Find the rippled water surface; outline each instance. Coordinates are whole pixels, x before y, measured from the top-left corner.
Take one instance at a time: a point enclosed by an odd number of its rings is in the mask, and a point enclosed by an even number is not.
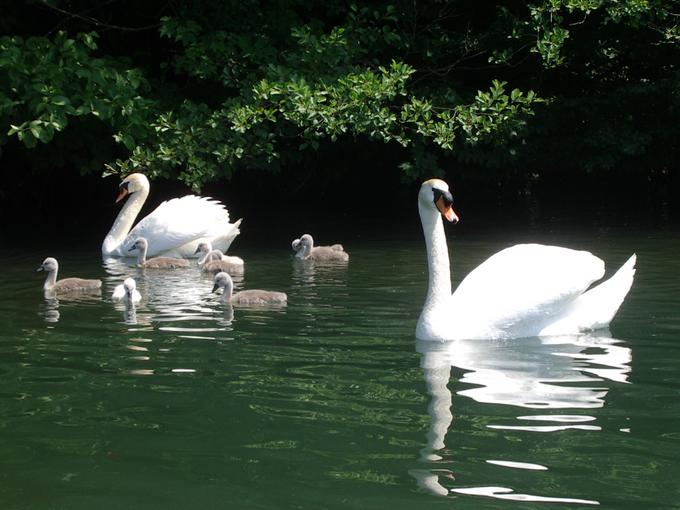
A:
[[[97,249],[76,251],[75,246],[22,250],[0,247],[0,509],[306,508],[412,509],[431,508],[680,508],[680,233],[672,230],[645,229],[621,230],[592,229],[582,232],[551,230],[511,236],[593,250],[613,269],[635,250],[639,259],[637,281],[609,331],[577,337],[533,338],[500,342],[468,341],[445,344],[415,342],[414,329],[426,289],[425,253],[419,231],[403,237],[351,236],[341,240],[352,256],[348,265],[297,265],[286,248],[234,250],[246,260],[245,276],[236,279],[236,289],[261,288],[288,292],[288,307],[227,308],[212,291],[212,280],[194,268],[171,271],[138,270],[128,261],[100,261]],[[102,277],[102,295],[49,299],[42,294],[43,274],[34,271],[47,254],[60,258],[61,276]],[[467,237],[449,229],[456,281],[488,255],[510,243],[510,234]],[[135,277],[144,300],[134,311],[110,302],[110,292],[126,275]]]

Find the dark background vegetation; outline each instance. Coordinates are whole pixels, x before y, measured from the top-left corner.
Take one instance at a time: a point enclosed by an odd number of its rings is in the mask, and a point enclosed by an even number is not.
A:
[[[0,215],[3,232],[79,225],[105,233],[118,210],[113,201],[120,175],[141,170],[153,179],[150,204],[195,190],[225,201],[234,218],[244,216],[251,225],[302,223],[377,221],[394,230],[417,222],[414,202],[420,180],[436,175],[448,179],[463,218],[568,215],[585,221],[602,214],[620,222],[647,220],[675,223],[678,217],[680,107],[679,40],[680,7],[677,2],[572,0],[524,2],[430,1],[365,2],[259,1],[33,1],[5,2],[0,20]]]

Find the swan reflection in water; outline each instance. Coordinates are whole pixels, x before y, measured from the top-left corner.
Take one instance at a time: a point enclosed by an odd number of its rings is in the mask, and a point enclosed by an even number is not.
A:
[[[429,397],[428,411],[431,421],[427,436],[427,446],[421,450],[420,462],[436,462],[437,469],[416,469],[409,471],[420,487],[435,495],[464,494],[481,495],[504,499],[590,504],[599,504],[595,501],[566,498],[556,498],[514,493],[512,489],[501,487],[466,487],[449,489],[441,483],[454,478],[453,472],[442,468],[443,461],[450,461],[449,454],[444,452],[446,435],[454,421],[452,411],[452,393],[449,387],[452,366],[466,372],[455,384],[462,383],[467,388],[454,393],[484,404],[502,404],[530,410],[549,410],[539,415],[524,411],[519,425],[488,424],[489,429],[518,430],[536,432],[550,432],[568,429],[600,430],[593,417],[582,414],[560,414],[557,410],[602,408],[609,389],[606,382],[627,383],[630,372],[631,350],[604,331],[596,334],[575,336],[537,337],[501,341],[461,340],[446,342],[417,341],[417,350],[421,355],[421,364]],[[508,467],[543,470],[548,468],[535,464],[488,459],[487,463]]]

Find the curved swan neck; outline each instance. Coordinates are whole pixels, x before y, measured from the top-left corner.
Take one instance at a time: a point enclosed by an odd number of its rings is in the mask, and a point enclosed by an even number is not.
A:
[[[141,189],[129,195],[127,199],[104,240],[102,247],[102,252],[106,255],[117,251],[128,233],[130,231],[135,220],[142,208],[149,194],[149,186],[146,186]]]
[[[438,301],[451,298],[451,278],[449,256],[443,223],[440,214],[433,214],[429,211],[425,211],[419,206],[421,219],[428,257],[428,270],[429,274],[428,285],[428,291],[426,301],[426,306],[431,305]]]

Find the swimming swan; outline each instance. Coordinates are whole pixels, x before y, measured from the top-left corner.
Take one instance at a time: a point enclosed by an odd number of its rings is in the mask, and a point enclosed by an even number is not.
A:
[[[57,280],[57,276],[59,267],[57,260],[51,257],[47,257],[36,271],[45,271],[48,273],[43,288],[45,292],[63,293],[81,291],[93,291],[101,288],[102,282],[98,279],[85,279],[73,277]]]
[[[298,239],[292,240],[291,247],[296,253],[295,257],[302,260],[325,261],[346,261],[350,258],[341,244],[336,244],[329,246],[320,246],[314,247],[314,242],[311,234],[304,234]]]
[[[127,304],[136,304],[141,301],[142,297],[138,290],[136,290],[136,281],[132,278],[126,278],[123,283],[116,286],[112,294],[112,300],[115,302],[124,302]]]
[[[418,197],[418,207],[426,244],[429,275],[427,296],[416,329],[416,338],[424,340],[495,339],[570,334],[606,327],[615,315],[631,286],[635,272],[636,255],[632,255],[624,265],[609,279],[588,291],[589,286],[604,275],[604,262],[590,253],[561,247],[536,244],[520,244],[505,249],[493,255],[470,273],[451,295],[451,280],[448,249],[441,216],[456,224],[458,218],[452,208],[452,196],[446,183],[438,179],[431,179],[422,184]]]
[[[234,223],[229,223],[229,214],[224,205],[209,198],[189,195],[163,202],[154,211],[138,222],[136,226],[130,230],[148,196],[150,187],[149,181],[143,174],[135,173],[126,177],[121,183],[117,202],[129,195],[128,199],[116,218],[102,245],[102,256],[125,257],[136,239],[142,236],[148,240],[150,246],[149,257],[160,254],[179,257],[194,258],[197,244],[202,239],[208,238],[216,248],[226,251],[235,237],[239,234],[240,219]]]
[[[233,281],[230,275],[225,272],[220,272],[214,276],[214,284],[212,292],[216,292],[219,288],[223,288],[222,300],[226,303],[247,305],[284,304],[287,302],[287,295],[282,292],[251,289],[233,293]]]
[[[179,258],[159,256],[147,260],[146,257],[148,247],[148,243],[146,239],[141,237],[137,239],[129,250],[130,251],[137,249],[138,251],[137,266],[141,268],[158,269],[170,269],[190,267],[190,262],[188,260]]]

